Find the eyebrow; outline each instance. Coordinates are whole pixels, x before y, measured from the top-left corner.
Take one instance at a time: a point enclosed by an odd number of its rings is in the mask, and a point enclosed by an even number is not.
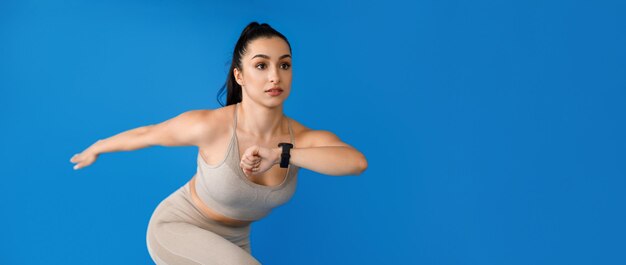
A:
[[[267,55],[263,54],[258,54],[254,56],[251,59],[251,60],[257,57],[266,58],[264,59],[269,59],[271,58]],[[289,57],[290,58],[292,57],[288,54],[285,54],[281,56],[280,55],[279,60],[285,58]]]

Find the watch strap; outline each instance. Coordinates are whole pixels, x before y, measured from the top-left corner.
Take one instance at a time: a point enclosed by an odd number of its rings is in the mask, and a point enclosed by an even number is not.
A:
[[[282,147],[281,157],[280,166],[282,168],[287,168],[289,164],[290,156],[290,149],[294,147],[293,146],[291,143],[280,143],[279,142],[278,147]]]

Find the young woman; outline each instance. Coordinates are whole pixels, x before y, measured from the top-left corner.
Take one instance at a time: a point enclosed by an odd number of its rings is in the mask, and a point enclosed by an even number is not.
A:
[[[250,224],[266,216],[272,209],[289,201],[296,188],[298,168],[305,168],[322,174],[336,176],[361,174],[367,167],[367,161],[364,155],[328,131],[310,129],[283,114],[283,104],[290,94],[292,77],[291,62],[291,48],[287,38],[267,24],[252,22],[243,30],[235,46],[231,65],[226,83],[220,92],[227,88],[227,105],[213,110],[191,110],[158,124],[140,127],[98,141],[82,152],[73,156],[70,161],[75,164],[75,169],[86,167],[94,162],[100,153],[134,150],[151,146],[197,146],[199,150],[197,158],[197,172],[190,180],[160,203],[152,215],[148,225],[146,241],[150,256],[158,264],[261,264],[251,255],[250,238]]]

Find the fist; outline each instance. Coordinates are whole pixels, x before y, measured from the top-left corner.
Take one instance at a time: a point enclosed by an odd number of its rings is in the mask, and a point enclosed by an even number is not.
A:
[[[244,174],[248,176],[253,175],[257,175],[267,171],[275,164],[280,154],[276,152],[280,150],[276,148],[270,148],[262,147],[258,145],[253,145],[245,150],[243,154],[240,162],[240,166],[243,170]]]

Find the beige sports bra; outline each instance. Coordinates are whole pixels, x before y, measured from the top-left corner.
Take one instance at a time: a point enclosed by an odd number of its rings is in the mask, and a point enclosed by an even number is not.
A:
[[[272,209],[289,201],[295,192],[297,183],[297,174],[299,167],[289,164],[286,175],[280,184],[272,186],[263,185],[250,181],[239,165],[240,159],[238,143],[236,134],[238,102],[235,106],[233,133],[224,160],[216,166],[206,164],[199,152],[197,161],[198,165],[195,186],[198,197],[209,207],[227,217],[245,221],[253,221],[261,219],[270,213]],[[295,148],[293,132],[288,117],[288,125],[291,142]]]

